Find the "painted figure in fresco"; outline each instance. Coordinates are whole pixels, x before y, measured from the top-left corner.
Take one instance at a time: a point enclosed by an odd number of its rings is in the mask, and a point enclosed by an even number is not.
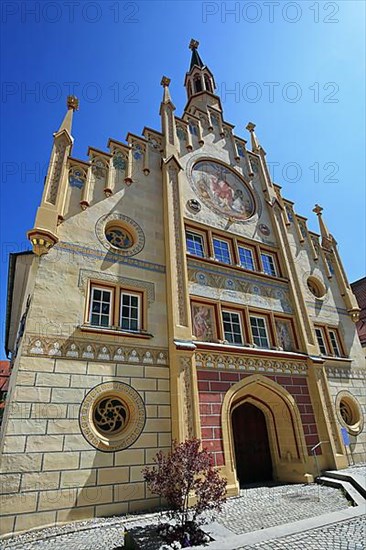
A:
[[[254,204],[249,191],[236,175],[221,165],[213,162],[199,162],[195,165],[192,176],[202,198],[207,201],[209,205],[217,208],[217,210],[226,215],[233,215],[239,218],[246,219],[252,215],[254,211]]]
[[[193,307],[193,332],[196,337],[200,340],[204,341],[208,341],[211,339],[212,335],[211,325],[210,312],[209,308],[203,306]]]
[[[292,336],[288,325],[286,322],[278,322],[277,320],[276,324],[277,334],[279,342],[280,345],[282,349],[287,351],[291,351],[293,348]]]

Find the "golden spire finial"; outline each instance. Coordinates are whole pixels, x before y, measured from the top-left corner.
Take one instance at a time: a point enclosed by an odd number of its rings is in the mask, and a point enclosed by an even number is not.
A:
[[[193,50],[198,48],[199,44],[199,41],[196,40],[192,38],[189,44],[189,49]]]
[[[72,109],[73,111],[78,110],[79,110],[79,101],[77,97],[72,95],[69,95],[67,98],[67,106],[68,110]]]
[[[316,204],[314,210],[313,208],[313,212],[317,214],[319,216],[320,216],[323,210],[323,209],[320,205]]]
[[[164,87],[168,87],[171,81],[171,79],[165,76],[163,76],[161,81],[161,85]]]

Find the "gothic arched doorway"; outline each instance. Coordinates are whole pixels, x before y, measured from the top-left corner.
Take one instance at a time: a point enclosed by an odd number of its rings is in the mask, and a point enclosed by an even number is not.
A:
[[[268,481],[273,479],[271,454],[265,415],[259,408],[247,402],[245,402],[234,409],[232,413],[232,426],[235,451],[237,475],[240,485],[259,482]]]

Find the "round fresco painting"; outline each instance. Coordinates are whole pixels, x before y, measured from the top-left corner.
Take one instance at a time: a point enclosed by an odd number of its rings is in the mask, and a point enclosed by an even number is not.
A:
[[[195,190],[205,204],[219,214],[242,221],[249,219],[255,212],[255,203],[251,192],[240,177],[228,168],[221,164],[210,160],[203,160],[196,163],[193,168],[191,175],[193,186]]]

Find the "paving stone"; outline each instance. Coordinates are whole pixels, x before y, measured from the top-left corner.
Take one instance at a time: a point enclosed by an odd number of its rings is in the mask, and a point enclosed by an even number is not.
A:
[[[240,496],[228,500],[222,512],[215,515],[214,520],[219,524],[228,529],[235,535],[296,521],[347,508],[348,502],[340,490],[331,487],[295,484],[266,487],[253,487],[242,490]],[[133,519],[146,524],[156,521],[158,514],[140,515],[125,517],[98,518],[35,531],[6,540],[3,540],[0,547],[4,550],[63,550],[67,548],[74,550],[111,550],[123,545],[125,524]],[[250,546],[242,546],[240,550],[257,548],[267,550],[325,550],[364,550],[366,537],[365,528],[365,516],[322,527]],[[346,469],[360,475],[366,475],[366,463]]]
[[[250,546],[239,547],[237,550],[248,550],[252,549],[273,550],[310,550],[365,550],[366,532],[366,514],[353,519],[304,532],[298,534],[267,541]]]

